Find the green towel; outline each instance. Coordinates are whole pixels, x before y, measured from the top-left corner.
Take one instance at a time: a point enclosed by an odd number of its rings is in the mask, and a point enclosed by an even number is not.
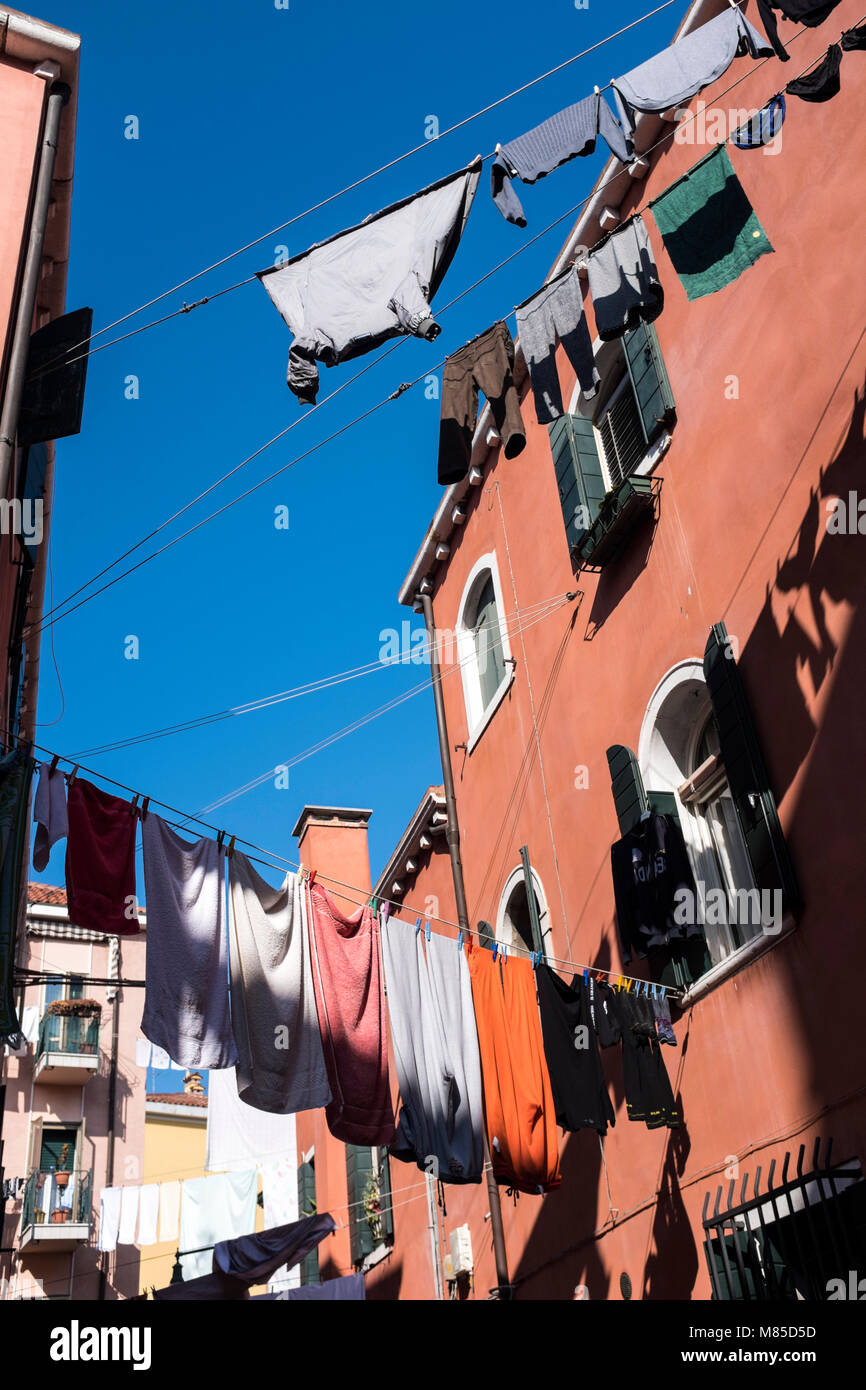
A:
[[[715,292],[731,282],[759,258],[773,249],[735,173],[724,145],[720,145],[650,204],[653,214],[671,260],[685,288],[690,301]]]

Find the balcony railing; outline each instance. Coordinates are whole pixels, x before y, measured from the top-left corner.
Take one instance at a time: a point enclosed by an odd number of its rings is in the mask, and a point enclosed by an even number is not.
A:
[[[657,519],[662,478],[630,474],[605,499],[596,519],[571,551],[580,569],[599,570],[616,558],[627,543],[635,529],[651,515]]]
[[[38,1038],[37,1057],[43,1054],[93,1055],[98,1052],[100,1025],[100,1016],[81,1017],[72,1015],[65,1016],[46,1013],[41,1020]]]
[[[52,1242],[74,1234],[66,1228],[75,1228],[76,1239],[87,1239],[90,1227],[92,1175],[89,1170],[59,1172],[54,1169],[40,1169],[31,1171],[26,1183],[23,1197],[21,1231],[23,1238],[30,1227],[31,1234]],[[47,1230],[35,1230],[43,1227],[51,1228]]]

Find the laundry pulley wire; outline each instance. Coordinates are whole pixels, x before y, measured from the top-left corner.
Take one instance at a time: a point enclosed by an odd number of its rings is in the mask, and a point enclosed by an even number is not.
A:
[[[444,359],[399,388],[341,428],[325,438],[237,497],[87,596],[82,601],[67,608],[67,604],[204,498],[237,472],[288,434],[296,425],[322,407],[406,342],[402,337],[383,353],[227,473],[74,591],[45,614],[29,636],[36,635],[71,613],[205,525],[248,496],[367,418],[444,365]],[[440,315],[483,283],[561,222],[581,211],[601,190],[621,176],[621,167],[595,186],[591,193],[549,224],[439,310]],[[718,94],[718,101],[750,77],[755,70],[771,59],[763,58],[752,64],[749,70]],[[645,158],[671,138],[668,130],[662,137],[640,154]],[[676,128],[682,129],[697,117],[691,112]],[[802,29],[789,40],[791,44],[808,30]],[[802,75],[814,65],[814,60],[803,69]],[[635,216],[644,209],[638,208],[630,215]],[[513,316],[513,309],[503,317]]]
[[[493,110],[640,25],[670,7],[676,0],[665,0],[662,4],[606,37],[438,133],[435,141],[426,139],[418,145],[294,216],[290,219],[158,295],[67,349],[67,354],[85,346],[104,334],[225,264],[376,177]],[[253,280],[254,276],[189,305],[185,304],[178,310],[115,340],[109,346],[194,309]],[[40,376],[59,362],[71,365],[66,353],[47,364]]]

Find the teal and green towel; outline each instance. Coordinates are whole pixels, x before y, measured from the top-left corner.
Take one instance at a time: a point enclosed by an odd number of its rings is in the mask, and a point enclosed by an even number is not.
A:
[[[720,145],[650,204],[656,222],[671,260],[685,288],[690,301],[715,292],[730,283],[762,256],[774,251],[735,173],[725,146]]]

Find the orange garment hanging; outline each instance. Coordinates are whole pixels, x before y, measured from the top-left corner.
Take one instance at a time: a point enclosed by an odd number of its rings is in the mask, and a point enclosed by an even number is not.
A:
[[[494,960],[490,949],[475,947],[467,950],[481,1056],[486,1121],[493,1171],[497,1181],[527,1193],[552,1190],[560,1184],[555,1108],[544,1053],[533,970],[527,959]]]

